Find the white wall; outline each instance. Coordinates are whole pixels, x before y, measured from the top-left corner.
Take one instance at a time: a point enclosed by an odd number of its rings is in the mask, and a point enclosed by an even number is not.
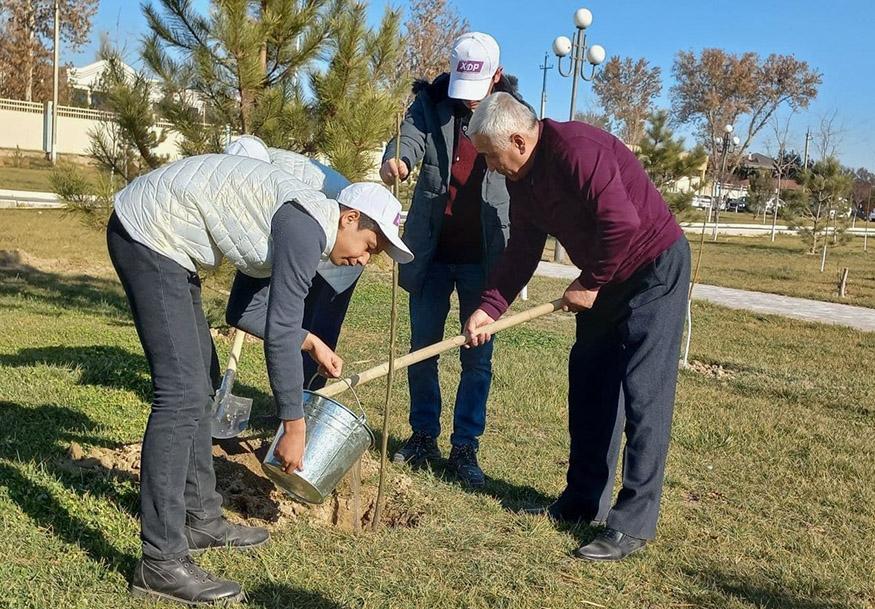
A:
[[[43,104],[13,100],[0,99],[0,148],[14,149],[18,147],[23,151],[43,152],[43,130],[46,123],[44,116],[46,109]],[[99,126],[104,119],[111,118],[111,114],[94,110],[62,106],[58,106],[57,153],[64,154],[88,155],[90,144],[89,132]],[[167,155],[171,160],[180,157],[176,145],[180,137],[178,133],[167,130],[167,137],[155,151],[160,155]]]

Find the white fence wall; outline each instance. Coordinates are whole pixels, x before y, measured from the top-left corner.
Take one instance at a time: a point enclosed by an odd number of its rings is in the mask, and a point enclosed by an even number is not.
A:
[[[18,147],[23,151],[39,152],[44,150],[44,127],[51,122],[44,119],[49,107],[45,104],[14,100],[0,99],[0,148],[14,149]],[[112,120],[113,114],[96,110],[62,106],[58,106],[57,152],[61,154],[87,155],[90,144],[90,132],[98,127],[103,121]],[[176,132],[168,130],[166,139],[158,147],[156,152],[161,155],[167,155],[171,160],[179,157],[177,146],[179,136]],[[167,128],[169,124],[159,123],[158,128]]]

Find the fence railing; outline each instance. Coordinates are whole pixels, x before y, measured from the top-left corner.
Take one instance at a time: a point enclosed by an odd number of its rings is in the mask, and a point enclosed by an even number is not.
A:
[[[44,104],[37,102],[29,102],[20,100],[0,99],[0,110],[9,110],[32,113],[42,114],[44,110]]]
[[[58,105],[58,116],[62,117],[101,121],[111,121],[115,119],[115,114],[108,111],[70,106]],[[46,109],[44,103],[9,99],[0,99],[0,110],[9,110],[32,113],[43,114]],[[172,128],[172,123],[160,119],[155,126],[164,129]]]

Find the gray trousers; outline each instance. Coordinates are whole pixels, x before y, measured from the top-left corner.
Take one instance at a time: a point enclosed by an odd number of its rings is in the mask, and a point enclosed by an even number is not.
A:
[[[153,390],[153,401],[143,440],[141,459],[140,496],[141,540],[144,556],[156,559],[179,558],[189,553],[184,531],[186,520],[211,520],[221,516],[222,497],[217,491],[211,451],[212,444],[210,414],[211,402],[219,371],[218,361],[201,302],[201,289],[199,277],[172,260],[132,240],[114,214],[107,227],[107,240],[110,257],[126,293],[137,331],[151,371]]]
[[[586,518],[606,517],[608,526],[634,537],[648,539],[655,536],[674,405],[680,343],[683,330],[690,276],[690,252],[686,238],[681,238],[649,265],[643,267],[626,282],[602,287],[592,309],[577,314],[576,341],[569,356],[569,428],[571,443],[567,483],[562,500]],[[622,487],[613,506],[608,509],[623,431],[627,440],[623,456]]]

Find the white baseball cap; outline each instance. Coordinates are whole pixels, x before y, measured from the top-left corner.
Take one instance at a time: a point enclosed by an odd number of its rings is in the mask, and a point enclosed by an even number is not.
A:
[[[269,163],[271,162],[269,151],[267,146],[261,139],[256,136],[250,135],[244,135],[227,144],[223,154],[242,156],[257,159]]]
[[[387,255],[400,264],[404,264],[412,261],[414,256],[401,239],[399,232],[401,217],[401,203],[384,187],[378,184],[369,182],[360,182],[351,184],[342,190],[337,198],[337,202],[348,207],[359,211],[370,218],[377,224],[389,243],[386,248]]]
[[[487,96],[493,76],[500,66],[499,62],[500,58],[499,46],[493,37],[487,34],[476,32],[462,34],[454,42],[450,60],[450,76],[448,96],[455,99],[479,101]]]

